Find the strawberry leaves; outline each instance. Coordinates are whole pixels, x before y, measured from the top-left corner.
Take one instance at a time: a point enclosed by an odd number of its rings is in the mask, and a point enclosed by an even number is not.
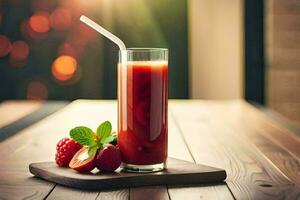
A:
[[[103,147],[103,145],[108,144],[116,144],[117,140],[117,136],[114,132],[112,135],[112,126],[110,122],[109,121],[105,121],[98,126],[96,133],[93,132],[90,128],[82,126],[77,127],[73,128],[70,132],[70,137],[79,143],[80,144],[89,147],[88,153],[90,157],[96,154],[98,149]]]

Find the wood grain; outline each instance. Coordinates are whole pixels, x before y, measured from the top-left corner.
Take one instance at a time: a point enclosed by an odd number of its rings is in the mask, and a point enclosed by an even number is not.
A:
[[[178,187],[174,187],[172,193],[170,193],[170,196],[172,200],[192,199],[218,199],[220,200],[225,199],[223,200],[233,199],[233,198],[230,192],[226,186],[226,184],[223,184],[219,185],[210,186],[204,185],[200,185],[192,187],[186,188]]]
[[[168,193],[165,187],[155,186],[151,187],[143,187],[132,189],[130,189],[130,200],[141,200],[139,199],[148,200],[168,200],[170,199],[168,195]]]
[[[269,135],[265,132],[252,125],[254,120],[259,120],[258,118],[250,120],[244,120],[245,116],[243,118],[241,109],[236,108],[239,107],[246,109],[250,107],[244,104],[244,102],[237,102],[234,104],[227,105],[225,106],[219,105],[217,110],[210,109],[217,116],[221,118],[228,123],[228,125],[237,131],[242,133],[249,138],[256,147],[271,161],[289,178],[296,184],[300,187],[300,160],[296,158],[286,150],[279,144],[274,143],[267,137],[272,137],[272,135],[267,136]],[[290,132],[289,134],[285,134],[285,138],[292,137],[290,140],[294,140],[292,134]],[[283,138],[273,138],[281,143]],[[252,111],[248,110],[248,113],[255,112],[255,110],[252,110],[252,106],[251,108]],[[229,116],[229,110],[231,110],[230,115],[235,115],[236,117]],[[251,115],[247,115],[247,119],[251,117]],[[255,115],[259,116],[262,114],[258,113]],[[262,115],[261,118],[265,118]],[[286,129],[283,126],[282,129]],[[234,113],[231,111],[235,111]],[[274,122],[268,122],[273,123]]]
[[[97,198],[97,200],[129,200],[129,189],[123,189],[119,190],[115,190],[105,191],[101,191]]]
[[[117,107],[115,101],[83,101],[77,100],[79,101],[75,101],[68,106],[68,109],[63,112],[58,114],[63,118],[67,118],[74,121],[73,127],[80,125],[78,124],[84,125],[90,127],[94,129],[103,121],[107,120],[111,121],[113,126],[113,130],[117,130],[116,127],[117,122],[116,111]],[[98,192],[98,199],[103,196],[106,197],[110,196],[119,199],[123,199],[129,196],[129,190],[116,190],[112,191],[107,191],[102,194]],[[84,195],[90,199],[95,199],[94,196],[89,196],[85,194],[90,192],[81,191],[82,195]],[[57,185],[51,193],[56,194],[59,187]],[[71,127],[64,131],[66,136]],[[71,188],[70,191],[65,191],[67,196],[69,192],[74,193]],[[58,122],[60,121],[55,121]]]
[[[2,186],[1,184],[0,189],[0,199],[3,200],[11,200],[30,199],[43,199],[49,192],[49,191],[48,187],[38,187],[34,189],[30,186],[29,187],[25,185],[19,186],[20,185],[8,186],[6,185]]]
[[[274,15],[274,22],[273,20],[274,26],[274,31],[300,31],[300,13],[298,14],[294,14]]]
[[[300,4],[299,0],[265,0],[266,10],[265,16],[266,54],[266,63],[267,67],[266,74],[266,102],[269,107],[275,110],[296,123],[300,124],[300,109],[299,105],[300,101],[300,59],[299,55],[300,49],[300,39],[299,41],[300,33]]]
[[[215,186],[202,186],[204,185],[199,186],[181,187],[172,186],[168,187],[169,195],[172,199],[176,197],[184,197],[186,199],[194,199],[201,196],[201,199],[219,199],[219,194],[221,194],[229,200],[233,198],[226,184]],[[192,162],[195,162],[195,160],[192,156],[188,147],[183,139],[183,135],[178,125],[175,121],[172,111],[172,107],[174,103],[172,100],[169,104],[169,108],[170,112],[169,117],[169,147],[168,152],[170,156],[178,156],[178,158]],[[176,198],[181,199],[183,198]]]
[[[36,110],[42,106],[42,102],[34,101],[14,101],[10,100],[12,101],[6,101],[0,104],[0,127],[6,126],[7,125],[19,119],[32,112]]]
[[[181,101],[170,101],[170,108],[171,113],[169,121],[169,155],[179,158],[200,163],[226,168],[229,175],[227,183],[236,199],[259,199],[286,198],[295,199],[299,198],[299,188],[294,183],[298,184],[299,170],[298,150],[297,145],[299,141],[288,130],[275,124],[259,112],[248,105],[240,102]],[[0,166],[0,197],[4,199],[21,199],[26,198],[35,199],[76,196],[82,196],[86,199],[106,199],[110,198],[119,199],[126,199],[138,197],[143,197],[146,193],[153,197],[158,192],[157,198],[186,199],[200,198],[205,199],[234,199],[226,185],[208,186],[197,185],[188,187],[157,187],[135,188],[123,190],[103,191],[91,194],[87,191],[75,190],[58,186],[54,188],[54,184],[31,177],[27,169],[29,162],[49,161],[54,159],[55,145],[60,138],[67,135],[71,127],[78,125],[86,125],[94,129],[102,120],[110,120],[116,126],[116,101],[77,101],[57,113],[22,131],[17,135],[2,142],[0,146],[0,156],[4,161]],[[188,145],[188,149],[182,137],[181,132]]]
[[[255,123],[256,130],[259,130],[263,135],[274,143],[277,144],[290,153],[290,154],[298,159],[300,159],[300,150],[299,146],[300,142],[300,138],[296,136],[296,135],[286,128],[279,125],[270,120],[256,109],[252,106],[244,102],[239,102],[243,105],[238,105],[241,109],[241,114],[242,120],[243,120],[249,124],[253,124],[253,119]]]
[[[300,14],[300,2],[297,0],[268,0],[273,2],[273,10],[274,14]]]
[[[287,77],[293,79],[291,80],[292,84],[292,85],[299,81],[299,75],[297,74],[292,74],[295,73],[299,73],[300,68],[299,70],[300,59],[299,54],[300,56],[300,48],[273,48],[273,58],[270,65],[271,69],[278,70],[274,72],[280,72],[285,73],[287,74],[282,77],[278,76],[277,78],[286,80]],[[287,69],[286,70],[286,71],[283,70]]]
[[[215,103],[203,103],[195,101],[188,104],[175,104],[172,108],[178,123],[183,131],[184,135],[191,150],[197,162],[204,163],[225,168],[228,174],[227,183],[235,197],[239,199],[259,199],[282,198],[287,198],[294,199],[299,198],[300,189],[287,178],[273,165],[265,157],[253,143],[240,133],[233,130],[224,123],[221,118],[217,118],[211,114],[211,109]],[[256,126],[256,121],[252,122],[252,126]]]
[[[98,195],[99,192],[93,191],[87,191],[65,187],[58,185],[55,188],[55,192],[51,192],[49,196],[48,195],[47,200],[64,200],[68,199],[77,200],[83,200],[96,199]]]
[[[179,131],[172,117],[170,115],[169,120],[169,141],[168,152],[170,156],[180,159],[189,161],[193,161],[193,160],[188,150],[183,141]],[[102,101],[103,102],[97,101],[79,101],[80,106],[85,110],[89,107],[92,109],[88,111],[90,114],[96,109],[91,108],[98,105],[98,110],[100,113],[100,104],[106,103],[101,110],[101,113],[111,113],[112,116],[108,118],[115,124],[113,120],[116,115],[115,105],[114,102]],[[185,194],[186,197],[189,198],[189,196],[193,197],[195,193],[199,195],[203,194],[203,190],[201,191],[195,187],[191,187],[187,192],[186,188],[169,188],[168,191],[171,194],[174,192]],[[147,187],[147,189],[153,191],[155,194],[155,190],[159,190],[160,194],[162,190],[167,191],[167,187]],[[217,192],[227,191],[227,194],[231,194],[230,193],[226,185],[223,185],[221,190],[220,187],[211,190],[219,191]],[[135,191],[135,188],[131,188],[130,192],[134,192],[134,195],[139,195],[138,193],[143,194],[143,190],[139,190]],[[205,196],[207,195],[203,195],[203,199],[209,199],[212,194]],[[127,196],[123,192],[122,195]],[[112,193],[116,194],[116,191]],[[101,197],[101,191],[99,195]],[[104,108],[107,110],[102,110]],[[209,187],[214,187],[213,185]],[[205,193],[208,194],[209,192]]]

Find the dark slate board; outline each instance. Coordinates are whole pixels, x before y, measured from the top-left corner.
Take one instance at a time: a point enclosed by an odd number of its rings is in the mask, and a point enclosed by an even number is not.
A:
[[[224,182],[226,175],[225,170],[220,169],[204,165],[200,165],[185,161],[172,158],[168,158],[167,169],[161,172],[149,173],[126,173],[119,170],[115,173],[106,174],[98,172],[85,174],[81,174],[69,168],[61,168],[56,165],[55,162],[47,162],[33,163],[29,165],[29,169],[32,174],[43,179],[66,186],[77,188],[94,190],[101,189],[124,188],[141,186],[160,185],[179,185],[202,184],[215,184]]]

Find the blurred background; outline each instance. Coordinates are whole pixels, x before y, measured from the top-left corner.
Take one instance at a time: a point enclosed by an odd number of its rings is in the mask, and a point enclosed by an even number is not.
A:
[[[116,98],[116,66],[118,59],[118,47],[80,22],[78,16],[85,14],[111,31],[122,39],[128,47],[160,47],[169,48],[169,98],[222,99],[243,99],[263,105],[277,111],[295,123],[300,125],[300,0],[182,0],[178,1],[168,0],[153,1],[147,0],[0,0],[0,101],[11,99],[52,100],[72,100],[80,98],[101,99]]]

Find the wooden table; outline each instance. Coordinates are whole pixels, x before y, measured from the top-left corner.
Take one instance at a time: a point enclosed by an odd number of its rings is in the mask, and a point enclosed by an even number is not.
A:
[[[205,164],[225,169],[228,175],[226,183],[218,185],[193,185],[185,187],[178,186],[174,187],[160,186],[150,187],[130,188],[108,191],[84,191],[64,187],[32,177],[28,170],[28,164],[34,162],[54,160],[55,148],[56,143],[59,139],[68,135],[68,131],[73,127],[79,125],[84,125],[94,128],[101,122],[105,120],[111,120],[116,131],[117,112],[116,101],[94,100],[79,100],[73,102],[57,112],[24,129],[0,143],[0,199],[134,199],[266,199],[300,199],[300,141],[298,133],[292,131],[281,125],[251,105],[243,101],[209,101],[187,100],[171,100],[169,104],[169,156],[193,162]],[[31,102],[5,102],[0,105],[0,120],[6,122],[0,122],[0,126],[6,126],[13,121],[41,108],[47,104]]]

